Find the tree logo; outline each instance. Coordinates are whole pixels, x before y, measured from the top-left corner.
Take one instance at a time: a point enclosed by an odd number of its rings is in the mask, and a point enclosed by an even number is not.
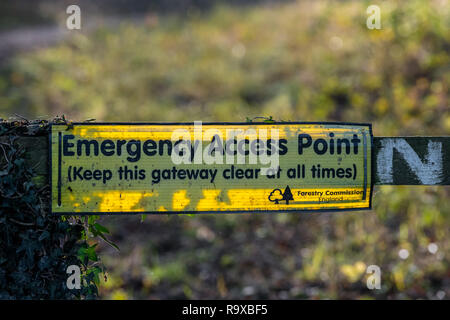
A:
[[[279,204],[280,201],[285,200],[288,205],[290,200],[294,200],[293,197],[291,190],[289,186],[286,186],[286,188],[283,193],[281,190],[282,189],[275,188],[270,194],[268,198],[268,200],[275,203],[275,204]]]

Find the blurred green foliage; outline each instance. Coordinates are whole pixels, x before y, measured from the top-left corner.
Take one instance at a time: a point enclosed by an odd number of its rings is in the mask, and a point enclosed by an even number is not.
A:
[[[61,45],[17,58],[11,63],[9,72],[2,77],[0,84],[2,114],[18,109],[26,115],[41,116],[63,113],[73,120],[88,117],[104,120],[239,120],[254,116],[271,115],[284,120],[333,120],[372,121],[377,134],[415,134],[448,132],[450,125],[447,95],[449,81],[450,17],[448,5],[441,1],[416,1],[382,1],[382,30],[367,30],[364,3],[353,1],[346,2],[306,1],[278,7],[236,8],[219,7],[209,14],[191,14],[190,18],[148,16],[144,27],[125,23],[116,29],[102,29],[88,35],[79,35]]]
[[[64,114],[75,121],[90,118],[106,121],[191,121],[195,120],[240,121],[258,116],[273,116],[278,120],[336,120],[374,123],[374,135],[447,135],[450,130],[450,111],[448,97],[450,78],[450,9],[447,1],[380,1],[382,30],[366,29],[368,1],[300,1],[282,5],[237,7],[218,6],[208,13],[190,13],[187,17],[148,15],[144,25],[124,23],[118,28],[102,28],[88,35],[78,34],[61,45],[14,57],[0,75],[0,115],[5,117],[14,112],[31,117]],[[450,211],[448,187],[382,187],[375,190],[373,212],[308,215],[248,215],[179,217],[173,218],[153,216],[139,224],[138,218],[131,220],[142,233],[125,227],[130,218],[106,218],[115,243],[122,249],[121,255],[105,247],[105,264],[111,267],[110,282],[103,287],[103,296],[113,298],[152,297],[225,298],[254,297],[258,298],[351,297],[435,298],[438,291],[450,296]],[[372,264],[380,265],[382,272],[382,290],[369,291],[365,285],[366,267]],[[398,256],[402,248],[410,254],[405,260]],[[160,234],[162,229],[172,235],[170,241]],[[437,245],[437,252],[430,245]]]

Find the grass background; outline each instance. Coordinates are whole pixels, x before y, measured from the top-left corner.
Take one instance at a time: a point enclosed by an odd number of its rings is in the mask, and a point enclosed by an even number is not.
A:
[[[272,116],[278,121],[339,121],[372,122],[375,136],[428,135],[448,135],[450,131],[450,111],[448,97],[450,78],[450,6],[448,1],[319,1],[274,2],[243,5],[227,5],[219,1],[205,10],[193,9],[180,12],[146,8],[145,15],[139,22],[127,19],[114,26],[103,25],[88,32],[76,32],[66,40],[50,47],[17,54],[2,62],[0,77],[0,117],[7,118],[15,113],[31,118],[48,118],[63,114],[73,120],[96,119],[100,121],[240,121],[257,116]],[[108,281],[101,285],[102,298],[282,298],[450,298],[450,208],[448,187],[375,187],[373,211],[324,214],[307,214],[167,216],[149,216],[142,223],[139,217],[106,217],[101,220],[112,231],[112,238],[122,250],[118,252],[104,244],[100,245],[101,256],[108,269]],[[382,289],[371,291],[366,288],[366,267],[372,264],[380,265],[382,272]],[[368,30],[366,9],[372,3],[381,7],[381,30]],[[407,250],[409,256],[403,260],[399,255],[400,250]]]

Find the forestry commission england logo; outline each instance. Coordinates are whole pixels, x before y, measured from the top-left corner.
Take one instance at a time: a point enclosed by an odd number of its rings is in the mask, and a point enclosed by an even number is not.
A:
[[[294,200],[291,190],[289,186],[286,186],[286,187],[283,193],[281,190],[281,189],[276,188],[269,194],[268,199],[270,201],[275,203],[276,204],[280,204],[280,201],[285,201],[285,204],[288,205],[289,203],[289,201]]]

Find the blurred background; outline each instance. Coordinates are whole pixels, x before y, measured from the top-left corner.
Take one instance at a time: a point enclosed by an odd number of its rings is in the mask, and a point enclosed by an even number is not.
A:
[[[271,116],[278,121],[348,121],[373,123],[374,136],[431,135],[450,135],[449,87],[450,83],[450,4],[448,0],[370,1],[274,1],[168,0],[164,1],[120,0],[82,1],[17,0],[0,2],[0,119],[22,116],[31,119],[49,119],[63,114],[70,120],[125,121],[241,121],[258,116]],[[99,286],[103,299],[267,299],[329,298],[450,299],[450,187],[375,187],[372,211],[339,213],[202,215],[194,216],[104,216],[100,222],[111,230],[111,238],[120,248],[119,252],[105,243],[99,243],[100,255],[105,266],[108,280]],[[77,3],[81,9],[81,30],[68,30],[66,7]],[[377,4],[381,10],[381,30],[369,30],[366,25],[368,5]],[[370,264],[381,267],[381,290],[368,290],[366,269]]]

